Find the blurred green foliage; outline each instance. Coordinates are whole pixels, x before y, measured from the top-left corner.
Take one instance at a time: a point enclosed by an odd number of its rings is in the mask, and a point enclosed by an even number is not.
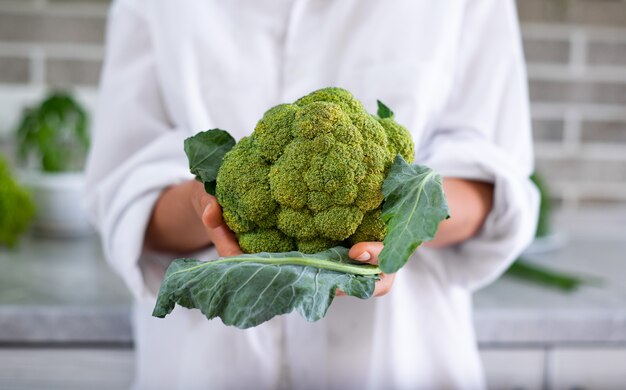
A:
[[[550,192],[546,183],[542,176],[536,172],[531,176],[531,180],[536,186],[540,193],[540,207],[537,228],[536,233],[536,237],[543,237],[548,236],[551,232],[551,215],[552,209]]]
[[[8,164],[4,158],[0,154],[0,246],[14,247],[17,243],[19,238],[27,229],[35,214],[35,207],[30,194],[15,181],[11,175]]]
[[[35,168],[48,172],[56,172],[77,171],[83,168],[90,141],[88,130],[88,119],[85,109],[67,92],[57,92],[52,93],[47,97],[36,107],[30,107],[25,109],[17,130],[19,159],[26,165],[31,165],[35,162]]]
[[[558,271],[527,261],[523,257],[519,257],[506,272],[506,275],[531,283],[568,292],[574,291],[583,285],[593,284],[598,285],[602,284],[601,280],[587,276],[582,276]],[[540,192],[540,206],[537,227],[535,237],[540,238],[549,236],[552,232],[551,222],[552,204],[550,192],[545,180],[541,175],[536,172],[529,177]]]

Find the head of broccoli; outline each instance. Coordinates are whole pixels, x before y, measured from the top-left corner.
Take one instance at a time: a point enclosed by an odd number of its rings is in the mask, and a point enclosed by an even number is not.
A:
[[[244,138],[225,156],[217,177],[216,196],[222,207],[224,220],[236,234],[243,251],[249,253],[298,250],[305,253],[314,253],[342,244],[347,245],[363,241],[382,241],[386,233],[385,225],[381,219],[382,185],[387,171],[398,153],[410,163],[414,156],[414,146],[410,133],[390,117],[382,118],[370,115],[359,101],[348,91],[338,88],[324,88],[303,97],[292,104],[281,104],[267,111],[250,136]]]

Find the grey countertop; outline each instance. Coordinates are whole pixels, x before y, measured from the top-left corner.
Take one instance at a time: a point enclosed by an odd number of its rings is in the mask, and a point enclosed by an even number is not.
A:
[[[131,298],[123,283],[108,267],[104,260],[100,245],[96,235],[74,239],[60,239],[25,237],[18,248],[14,250],[0,249],[0,338],[0,343],[26,343],[30,342],[45,343],[69,342],[84,343],[128,343],[132,340],[129,315]]]
[[[540,255],[528,256],[528,260],[553,269],[575,274],[594,276],[602,280],[599,286],[587,285],[572,293],[568,293],[534,285],[506,276],[475,294],[474,300],[476,329],[480,344],[540,344],[544,345],[565,344],[622,344],[626,343],[626,241],[570,236],[569,244],[561,250]]]
[[[599,286],[585,286],[571,294],[533,285],[506,276],[474,295],[475,321],[479,343],[484,346],[508,346],[591,344],[626,345],[626,230],[626,212],[608,213],[603,217],[598,217],[598,213],[562,215],[558,218],[559,225],[568,235],[568,245],[557,251],[528,257],[529,260],[555,269],[601,277],[603,283]],[[0,344],[59,343],[90,344],[131,344],[132,336],[129,316],[131,299],[120,279],[111,272],[104,261],[100,245],[95,236],[88,238],[65,240],[26,237],[17,251],[0,250]]]

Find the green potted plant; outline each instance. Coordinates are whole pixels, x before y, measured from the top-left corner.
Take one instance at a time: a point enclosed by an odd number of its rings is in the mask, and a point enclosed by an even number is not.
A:
[[[4,246],[10,248],[16,245],[20,236],[24,233],[29,226],[33,218],[35,212],[35,208],[30,194],[15,181],[11,174],[8,164],[2,155],[0,155],[0,247]]]
[[[17,137],[18,157],[23,169],[21,179],[32,192],[38,210],[34,223],[35,230],[46,235],[61,236],[73,236],[91,233],[92,230],[80,205],[84,186],[84,176],[82,172],[89,147],[88,117],[84,108],[67,92],[56,91],[50,94],[37,106],[25,108],[16,133]]]

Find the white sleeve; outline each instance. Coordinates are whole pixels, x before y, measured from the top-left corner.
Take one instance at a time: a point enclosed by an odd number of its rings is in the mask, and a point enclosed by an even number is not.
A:
[[[445,108],[430,127],[417,154],[423,163],[428,165],[445,177],[467,178],[491,182],[495,184],[493,208],[480,232],[474,237],[461,244],[445,249],[420,248],[416,256],[436,263],[451,282],[473,289],[479,288],[496,279],[531,241],[534,235],[538,210],[538,193],[529,178],[533,168],[533,157],[526,75],[517,17],[513,0],[469,0],[461,29],[453,86]]]
[[[161,192],[165,187],[191,178],[183,149],[184,139],[190,134],[182,129],[176,129],[169,122],[163,103],[162,94],[156,70],[149,28],[143,14],[127,1],[114,2],[110,13],[107,36],[106,55],[100,86],[100,93],[93,124],[93,143],[87,166],[87,190],[85,203],[90,217],[101,236],[105,255],[111,266],[124,280],[134,295],[139,298],[148,296],[139,262],[143,252],[144,233],[153,207]]]

